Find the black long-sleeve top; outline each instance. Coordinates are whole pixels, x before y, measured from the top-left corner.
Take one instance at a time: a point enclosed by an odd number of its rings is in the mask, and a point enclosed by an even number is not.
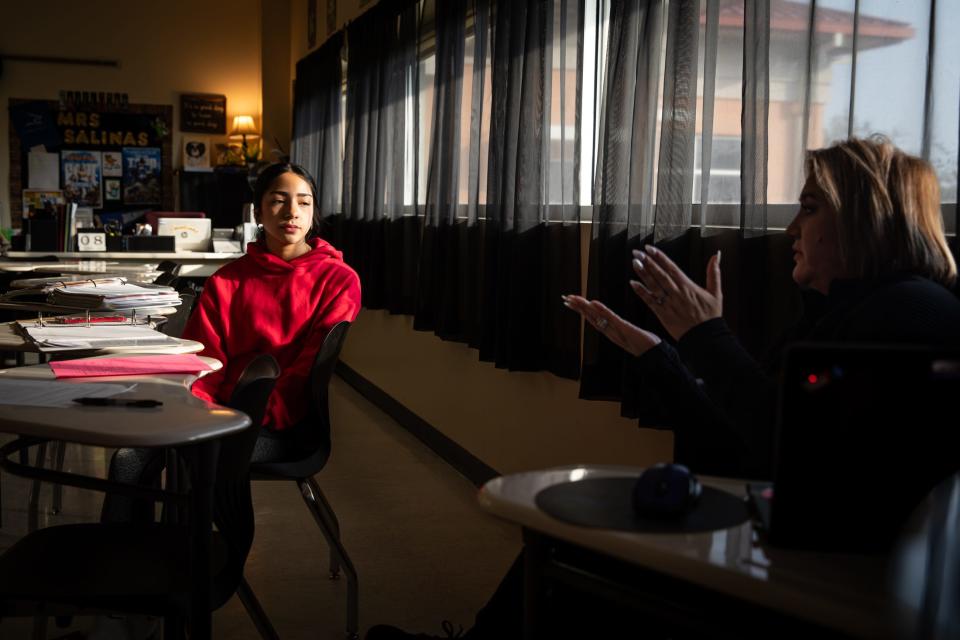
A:
[[[675,435],[675,459],[701,473],[768,478],[771,473],[777,390],[782,351],[790,342],[801,341],[960,345],[960,301],[950,290],[928,279],[907,274],[870,281],[835,281],[828,296],[806,294],[804,314],[797,326],[785,336],[765,367],[749,355],[722,319],[708,320],[682,335],[676,349],[664,342],[642,355],[637,362],[645,384],[654,384]]]

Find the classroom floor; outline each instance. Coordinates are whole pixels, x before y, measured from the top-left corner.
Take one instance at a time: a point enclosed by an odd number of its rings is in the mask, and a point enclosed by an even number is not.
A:
[[[484,514],[476,503],[476,488],[421,443],[337,377],[330,388],[334,451],[326,469],[316,477],[341,521],[342,538],[359,574],[361,636],[373,624],[388,623],[419,632],[441,634],[440,624],[445,618],[469,628],[476,610],[487,600],[521,548],[519,530]],[[327,579],[327,548],[294,483],[258,482],[253,485],[258,530],[245,574],[282,639],[343,639],[347,582]],[[3,524],[0,530],[0,549],[5,549],[26,532],[29,483],[4,473],[2,480]],[[51,490],[45,485],[41,501],[41,526],[98,519],[100,494],[67,489],[62,514],[50,515]],[[214,615],[214,638],[252,640],[260,637],[235,597]],[[109,458],[105,451],[73,445],[67,448],[67,470],[105,474]],[[31,638],[31,620],[0,620],[0,639]],[[77,618],[67,630],[49,624],[48,637],[57,638],[72,630],[89,630],[93,619]]]

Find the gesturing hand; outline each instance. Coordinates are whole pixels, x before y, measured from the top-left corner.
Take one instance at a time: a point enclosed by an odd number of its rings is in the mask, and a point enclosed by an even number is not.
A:
[[[660,338],[654,334],[639,328],[625,320],[598,301],[589,301],[580,296],[574,295],[562,296],[565,306],[579,313],[586,321],[613,342],[634,356],[638,356],[660,343]]]
[[[638,279],[630,282],[633,289],[643,302],[648,305],[671,336],[677,340],[693,327],[708,320],[722,316],[722,294],[719,250],[708,262],[706,272],[706,289],[698,286],[668,257],[661,251],[647,244],[644,251],[634,251],[633,267]]]

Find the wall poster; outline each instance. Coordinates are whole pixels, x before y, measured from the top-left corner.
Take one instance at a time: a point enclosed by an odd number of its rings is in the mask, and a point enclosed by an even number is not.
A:
[[[65,201],[69,203],[76,203],[81,206],[100,207],[102,202],[101,193],[101,155],[99,151],[63,150],[61,154],[61,164],[62,190]]]
[[[124,147],[122,151],[123,159],[123,204],[159,204],[161,196],[161,152],[159,148]]]

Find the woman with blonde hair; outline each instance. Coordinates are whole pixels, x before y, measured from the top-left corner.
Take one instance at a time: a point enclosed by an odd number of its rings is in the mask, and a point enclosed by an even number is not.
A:
[[[799,198],[799,211],[785,232],[793,239],[793,281],[816,298],[783,343],[797,340],[948,345],[960,343],[960,302],[951,290],[958,274],[944,234],[937,177],[929,163],[895,148],[886,138],[876,136],[866,139],[852,138],[822,149],[808,151],[805,164],[807,179]],[[630,285],[677,343],[676,350],[654,334],[625,321],[601,303],[573,295],[565,297],[565,304],[620,347],[636,357],[646,380],[653,382],[674,422],[677,459],[693,466],[722,467],[733,473],[764,477],[769,475],[776,392],[776,372],[764,370],[743,348],[722,319],[722,295],[719,252],[708,261],[705,289],[692,282],[661,250],[651,246],[634,253],[633,267],[637,277]]]
[[[903,153],[883,138],[851,139],[828,148],[810,151],[807,158],[807,173],[834,213],[837,228],[839,256],[850,275],[863,279],[910,273],[919,275],[952,287],[956,277],[956,265],[947,245],[942,223],[939,183],[932,167],[922,159]]]

